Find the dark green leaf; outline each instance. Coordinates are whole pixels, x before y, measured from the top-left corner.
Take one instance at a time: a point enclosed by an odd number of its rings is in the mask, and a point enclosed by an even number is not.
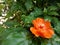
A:
[[[50,21],[51,22],[53,17],[49,16],[44,16],[44,19]]]
[[[57,34],[60,35],[60,20],[55,27],[56,28],[54,28]],[[59,35],[59,37],[60,37],[60,36]]]
[[[4,24],[8,26],[9,27],[14,27],[19,25],[20,24],[16,21],[18,20],[9,20],[4,23]]]
[[[32,38],[32,36],[29,31],[25,30],[21,30],[20,28],[20,32],[10,32],[8,36],[7,34],[7,37],[3,40],[1,45],[37,45],[38,43],[37,39],[38,40],[37,38],[36,43],[33,43],[32,39],[34,39],[35,41],[34,37]],[[16,29],[16,28],[15,27],[15,29]],[[18,30],[19,30],[19,29],[18,28]]]
[[[32,0],[27,0],[25,3],[26,9],[29,10],[34,7],[33,6]]]
[[[33,12],[30,13],[31,16],[35,16],[36,17],[42,15],[43,11],[42,13],[42,10],[36,7],[35,7]]]
[[[34,18],[35,17],[29,16],[28,15],[25,19],[25,23],[31,23]]]

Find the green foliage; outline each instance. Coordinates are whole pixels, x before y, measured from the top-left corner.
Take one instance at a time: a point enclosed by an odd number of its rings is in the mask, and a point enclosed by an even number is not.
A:
[[[4,4],[0,4],[0,17],[2,13],[2,9],[6,6]]]
[[[2,10],[3,9],[7,8],[4,6],[8,5],[8,9],[9,8],[6,13],[7,13],[6,19],[7,18],[9,19],[2,25],[0,25],[0,45],[60,45],[60,1],[58,0],[15,0],[17,1],[11,0],[4,0],[5,2],[5,4],[3,5],[0,4],[0,15],[3,15],[1,14]],[[30,28],[32,25],[32,20],[34,20],[36,18],[38,17],[41,18],[45,18],[43,19],[47,20],[51,22],[51,28],[52,26],[55,33],[51,39],[45,39],[40,37],[36,37],[30,32]],[[11,20],[10,17],[13,17]]]
[[[36,7],[35,6],[34,11],[31,12],[30,15],[35,17],[39,17],[37,16],[42,15],[43,11],[42,13],[42,10]]]
[[[25,3],[26,9],[29,10],[32,8],[33,8],[33,4],[31,0],[27,0]]]
[[[9,34],[3,42],[2,45],[30,45],[28,44],[32,43],[30,39],[28,41],[29,36],[28,38],[26,33],[28,33],[22,30],[21,29],[19,33],[17,32],[13,32]]]
[[[6,30],[1,33],[1,37],[5,37],[1,39],[3,40],[2,41],[1,45],[37,45],[38,44],[38,40],[40,42],[38,39],[34,38],[34,37],[30,32],[25,29],[21,27],[11,27],[13,28],[4,29]],[[37,41],[36,42],[36,43],[33,42]],[[33,37],[33,38],[32,39],[32,37]],[[34,40],[36,41],[33,41]]]

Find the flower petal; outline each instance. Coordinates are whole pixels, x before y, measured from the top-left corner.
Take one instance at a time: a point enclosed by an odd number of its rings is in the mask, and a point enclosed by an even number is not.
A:
[[[36,37],[39,37],[39,35],[37,31],[34,27],[31,27],[30,30]]]

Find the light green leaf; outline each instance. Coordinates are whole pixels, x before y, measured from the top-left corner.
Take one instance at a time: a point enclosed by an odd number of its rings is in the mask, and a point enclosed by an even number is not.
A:
[[[48,15],[53,15],[58,16],[59,14],[59,13],[55,11],[52,11],[48,12]]]
[[[60,3],[57,3],[57,6],[60,7]]]
[[[43,12],[45,13],[43,14],[47,14],[48,10],[47,12],[47,8],[44,8]]]
[[[0,4],[0,10],[1,10],[6,6],[4,4]]]
[[[49,6],[48,9],[50,11],[54,11],[58,9],[58,7],[56,6]]]

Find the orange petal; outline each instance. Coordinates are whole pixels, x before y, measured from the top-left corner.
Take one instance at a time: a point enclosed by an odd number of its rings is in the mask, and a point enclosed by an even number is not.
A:
[[[52,35],[48,33],[44,33],[44,38],[51,38],[52,36]]]
[[[44,24],[44,20],[41,18],[37,18],[37,19],[32,21],[32,22],[34,26],[34,27],[38,29],[40,26]]]
[[[52,36],[54,33],[53,29],[48,29],[49,32]]]
[[[33,20],[32,22],[34,26],[34,27],[39,28],[39,24],[38,26],[39,23],[35,21],[37,20]]]
[[[45,21],[45,26],[46,28],[50,28],[51,26],[50,22],[49,21]]]
[[[53,35],[49,33],[49,31],[42,29],[39,30],[40,34],[43,34],[39,36],[42,36],[40,37],[47,38],[51,38],[52,36]]]
[[[30,30],[36,37],[39,37],[39,35],[37,31],[34,27],[31,27]]]

